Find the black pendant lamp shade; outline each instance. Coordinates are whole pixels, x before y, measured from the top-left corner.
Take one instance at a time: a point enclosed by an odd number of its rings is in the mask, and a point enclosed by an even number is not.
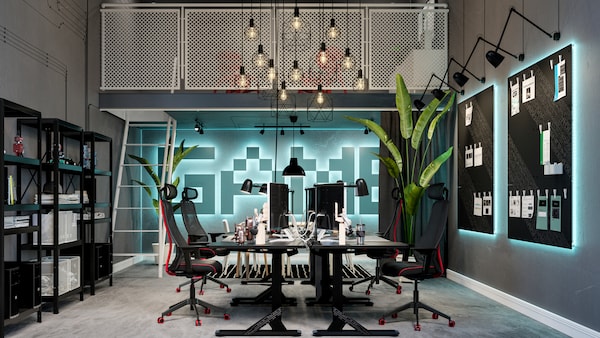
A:
[[[298,165],[298,159],[294,157],[293,157],[291,158],[290,159],[290,163],[283,171],[282,175],[285,176],[305,176],[305,172],[303,168],[302,167]]]

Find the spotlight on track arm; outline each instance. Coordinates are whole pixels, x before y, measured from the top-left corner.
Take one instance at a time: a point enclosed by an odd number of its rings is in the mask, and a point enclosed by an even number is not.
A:
[[[512,57],[519,61],[523,61],[525,57],[523,53],[516,55],[505,50],[485,39],[481,37],[479,37],[476,43],[477,44],[480,40],[494,47],[496,47],[496,51],[488,51],[486,54],[486,58],[489,63],[495,68],[496,68],[501,64],[504,59],[504,56],[497,52],[499,50]]]
[[[560,38],[560,32],[555,32],[552,34],[546,31],[519,12],[512,7],[511,7],[500,37],[497,44],[493,46],[497,47],[494,51],[491,50],[486,53],[486,58],[490,64],[496,67],[502,62],[504,58],[502,55],[498,54],[498,50],[502,50],[500,46],[508,24],[511,16],[514,12],[516,14],[539,30],[549,37],[555,41],[558,41]]]
[[[264,135],[265,131],[265,130],[266,129],[262,128],[259,133],[261,134],[259,135]]]
[[[465,64],[464,66],[456,61],[454,58],[451,58],[449,64],[450,66],[450,63],[455,62],[458,66],[462,67],[460,72],[456,72],[453,74],[453,78],[456,83],[461,87],[462,87],[468,82],[469,78],[463,73],[466,72],[476,79],[482,83],[485,83],[485,77],[480,78],[476,76],[466,68],[468,62],[473,53],[474,48],[469,57],[469,58]]]
[[[452,90],[455,92],[459,93],[464,96],[464,90],[457,90],[457,89],[453,87],[443,79],[439,78],[435,73],[433,75],[432,73],[432,78],[434,77],[439,80],[441,82],[439,87],[432,90],[431,92],[434,97],[439,100],[443,99],[445,95],[444,91],[441,90],[442,85],[445,84]]]
[[[203,125],[203,123],[201,123],[196,119],[195,118],[195,123],[194,130],[200,134],[204,134]]]

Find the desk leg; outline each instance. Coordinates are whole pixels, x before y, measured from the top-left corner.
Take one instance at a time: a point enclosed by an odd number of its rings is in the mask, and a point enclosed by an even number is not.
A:
[[[216,336],[301,336],[301,330],[287,330],[282,321],[282,305],[283,301],[282,286],[283,277],[280,269],[273,269],[272,276],[272,284],[270,292],[271,296],[272,312],[258,321],[247,329],[243,330],[217,330],[215,333]],[[282,256],[283,252],[273,252],[272,257],[272,265],[275,267],[280,267],[282,262]],[[267,323],[271,328],[271,330],[261,330]]]
[[[343,295],[342,259],[342,252],[334,252],[333,257],[333,277],[332,310],[333,318],[331,323],[326,330],[313,330],[313,336],[398,336],[399,332],[396,330],[369,330],[352,318],[343,313],[343,306],[345,299]],[[347,325],[351,326],[354,330],[342,330]]]

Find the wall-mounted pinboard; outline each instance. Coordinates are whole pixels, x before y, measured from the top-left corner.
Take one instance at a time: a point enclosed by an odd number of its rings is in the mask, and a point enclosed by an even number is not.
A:
[[[567,248],[572,247],[572,112],[572,48],[570,45],[510,77],[508,81],[508,192],[508,238]]]
[[[458,228],[485,233],[493,233],[493,221],[492,214],[493,200],[492,196],[494,167],[493,162],[494,136],[494,90],[492,86],[461,102],[458,106],[458,171]]]

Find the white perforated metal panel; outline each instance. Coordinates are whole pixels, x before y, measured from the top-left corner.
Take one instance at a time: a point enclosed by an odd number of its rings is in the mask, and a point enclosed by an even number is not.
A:
[[[102,11],[102,80],[101,89],[179,89],[179,78],[178,63],[180,59],[179,46],[180,37],[179,10],[167,9],[108,9]]]
[[[216,10],[200,9],[187,9],[185,13],[185,34],[186,38],[185,49],[185,89],[223,89],[227,90],[238,89],[237,82],[239,78],[240,65],[244,65],[246,74],[250,82],[248,89],[263,89],[271,87],[266,75],[266,68],[259,68],[254,65],[254,57],[258,50],[258,45],[262,42],[264,50],[268,57],[272,57],[271,34],[271,12],[267,10],[244,11],[242,16],[241,9],[220,9]],[[255,20],[255,25],[260,31],[259,38],[252,41],[245,37],[245,31],[251,17]]]
[[[233,6],[226,8],[198,8],[198,4],[173,8],[146,8],[153,5],[144,5],[140,8],[130,7],[102,10],[102,89],[178,89],[183,82],[185,90],[238,90],[239,67],[243,65],[250,82],[248,89],[271,90],[272,85],[267,78],[267,68],[256,68],[253,59],[261,41],[266,54],[275,60],[278,73],[278,87],[284,79],[289,90],[315,90],[319,83],[327,90],[352,90],[359,67],[362,68],[371,90],[395,90],[395,74],[402,74],[409,89],[417,91],[425,88],[432,73],[443,76],[447,63],[447,9],[379,7],[364,9],[339,7],[333,8],[301,8],[303,27],[298,33],[291,28],[292,7],[252,9]],[[260,39],[249,41],[243,34],[251,17],[260,31]],[[292,81],[290,74],[294,59],[298,61],[303,76],[299,82]],[[333,17],[341,35],[335,41],[325,35]],[[343,69],[341,64],[347,46],[355,62],[350,70]],[[329,61],[325,64],[318,62],[318,52],[321,42],[325,43]],[[435,79],[430,87],[440,85]],[[183,73],[182,82],[179,75],[180,69]]]
[[[369,9],[369,23],[370,49],[369,89],[384,90],[395,88],[395,74],[401,73],[409,90],[423,90],[427,83],[432,73],[442,77],[447,66],[447,43],[448,39],[447,26],[447,9],[380,9]]]

